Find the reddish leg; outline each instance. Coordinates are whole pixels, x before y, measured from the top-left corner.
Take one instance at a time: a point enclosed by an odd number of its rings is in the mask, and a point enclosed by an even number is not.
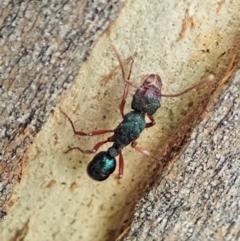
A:
[[[67,115],[66,113],[61,110],[61,111],[64,115],[69,121],[72,127],[73,131],[75,135],[84,136],[92,136],[99,135],[111,132],[114,132],[114,130],[104,130],[106,129],[101,130],[97,130],[90,132],[86,133],[81,131],[78,131],[76,130],[72,121]]]
[[[144,155],[149,156],[150,156],[156,160],[159,160],[148,152],[148,151],[137,146],[137,142],[136,141],[132,141],[131,143],[131,147],[135,149],[137,151]]]
[[[73,150],[78,150],[83,153],[86,154],[93,154],[104,144],[108,142],[112,142],[112,137],[114,136],[112,136],[107,139],[107,140],[99,142],[96,144],[95,145],[91,150],[84,150],[79,147],[72,147],[70,148],[66,151],[63,153],[67,153]]]
[[[146,124],[145,128],[147,128],[151,127],[155,125],[155,120],[153,116],[147,114],[147,115],[151,122],[147,123]]]
[[[121,179],[123,175],[124,165],[124,161],[122,153],[122,151],[120,148],[119,153],[119,168],[118,177],[116,178]]]
[[[155,157],[152,155],[147,151],[139,147],[137,147],[137,143],[138,142],[134,141],[131,143],[131,147],[132,147],[137,151],[144,155],[150,156],[157,161],[158,165],[160,165],[159,172],[162,172],[163,168],[163,166],[162,162],[158,162],[160,161]]]
[[[125,84],[125,88],[124,89],[122,98],[120,106],[119,105],[120,112],[123,118],[124,118],[124,109],[126,101],[127,96],[128,94],[129,88],[129,84]],[[129,72],[127,80],[129,80],[131,75],[133,63],[134,61],[134,59],[132,59]],[[124,73],[124,70],[122,70],[123,72],[121,73]],[[122,77],[124,78],[124,74]],[[122,66],[121,67],[122,69]]]
[[[112,48],[115,53],[115,54],[117,58],[118,59],[122,74],[122,78],[125,83],[125,86],[122,98],[122,100],[119,107],[120,111],[121,114],[124,119],[124,107],[126,102],[127,94],[128,96],[129,86],[131,86],[137,88],[139,87],[137,86],[131,82],[130,83],[130,78],[132,70],[132,66],[133,66],[134,59],[132,59],[130,66],[129,74],[128,75],[127,79],[126,79],[124,70],[122,61],[117,51],[113,45],[112,44]]]

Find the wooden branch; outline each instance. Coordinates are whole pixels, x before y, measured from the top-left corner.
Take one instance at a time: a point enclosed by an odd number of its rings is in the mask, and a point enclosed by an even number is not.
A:
[[[104,182],[95,182],[87,176],[86,167],[93,157],[76,151],[64,154],[69,146],[78,146],[85,149],[92,148],[96,142],[104,140],[106,136],[87,138],[74,136],[70,124],[60,110],[66,111],[79,131],[89,131],[107,128],[116,128],[122,119],[118,109],[124,87],[118,63],[110,47],[113,43],[120,55],[127,74],[129,69],[129,60],[134,56],[134,64],[131,79],[133,83],[140,85],[145,76],[152,73],[161,75],[163,83],[162,94],[173,94],[191,86],[210,74],[216,77],[210,84],[175,99],[163,98],[161,107],[154,117],[157,125],[144,131],[138,140],[139,145],[160,160],[168,146],[166,154],[163,158],[164,168],[170,186],[184,172],[183,167],[188,167],[187,163],[171,160],[186,147],[185,141],[196,121],[201,119],[199,115],[224,74],[233,56],[239,49],[239,13],[240,1],[227,1],[210,3],[202,1],[160,1],[149,1],[135,0],[127,1],[117,19],[100,38],[97,37],[114,17],[121,5],[120,1],[66,1],[64,5],[52,0],[36,2],[14,1],[2,1],[1,5],[8,3],[1,15],[0,41],[1,55],[0,75],[4,84],[0,94],[2,113],[1,119],[2,135],[9,134],[5,139],[1,138],[4,153],[1,157],[1,205],[4,205],[7,195],[11,195],[13,183],[21,179],[21,183],[15,187],[11,198],[0,215],[4,217],[8,208],[12,206],[7,218],[1,225],[0,240],[89,240],[112,241],[119,235],[135,205],[144,194],[146,186],[150,181],[163,180],[159,169],[154,169],[159,163],[152,158],[147,158],[135,152],[130,147],[124,148],[124,157],[125,165],[123,178],[120,182],[115,180],[117,170]],[[182,194],[184,186],[176,190],[172,189],[161,190],[156,193],[156,199],[163,197],[170,202],[177,215],[183,210],[190,215],[194,208],[190,201],[199,197],[201,190],[192,194],[190,199]],[[167,238],[172,233],[176,236],[175,230],[170,230],[169,225],[173,216],[165,212],[169,221],[166,225],[166,233],[160,236]],[[146,219],[146,224],[158,226],[158,215],[164,214],[164,209],[150,220]],[[57,101],[55,96],[74,82],[73,86]],[[132,87],[126,105],[126,114],[130,109]],[[185,183],[191,185],[190,179],[195,175],[187,172]],[[30,158],[23,179],[22,175],[26,161],[26,155]],[[23,139],[27,143],[28,151],[23,156]],[[91,48],[97,38],[87,62],[82,64]],[[196,158],[194,162],[207,166],[204,160]],[[145,223],[141,223],[140,229],[136,233],[146,230]],[[180,163],[179,169],[172,173],[170,169]],[[162,206],[168,208],[168,203],[162,202],[155,209]],[[177,203],[179,192],[184,199],[179,200],[179,209]],[[35,139],[33,137],[42,125],[41,131]],[[183,122],[189,111],[194,113]],[[17,113],[10,119],[11,110]],[[100,151],[108,150],[107,144]],[[173,139],[172,146],[167,144]],[[50,110],[54,110],[48,119]],[[181,209],[181,203],[187,204]],[[182,234],[186,233],[184,226]],[[10,161],[6,163],[8,157]]]
[[[140,201],[136,207],[131,226],[126,229],[125,233],[130,229],[128,236],[124,240],[121,235],[118,240],[133,241],[152,240],[179,240],[238,240],[240,229],[240,213],[239,204],[240,182],[239,174],[240,170],[240,140],[239,136],[240,130],[240,69],[234,77],[229,85],[222,84],[221,89],[221,94],[215,94],[206,111],[200,124],[196,127],[191,135],[190,142],[179,158],[172,160],[163,173],[155,182],[153,186],[150,190]]]

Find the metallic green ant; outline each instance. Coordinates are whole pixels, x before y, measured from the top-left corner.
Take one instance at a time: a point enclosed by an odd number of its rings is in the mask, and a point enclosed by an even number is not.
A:
[[[108,150],[97,153],[87,167],[87,174],[93,179],[97,181],[104,181],[113,173],[116,167],[116,161],[115,157],[119,156],[119,164],[118,179],[122,178],[123,174],[124,164],[122,149],[131,143],[131,147],[142,154],[156,158],[147,151],[137,146],[137,142],[136,141],[144,129],[155,125],[155,121],[153,116],[159,107],[160,107],[161,97],[178,97],[206,83],[207,79],[208,78],[177,94],[161,94],[162,82],[160,76],[156,74],[151,74],[144,80],[143,84],[139,87],[132,83],[130,79],[134,59],[132,59],[129,73],[126,79],[122,61],[116,49],[113,45],[112,48],[119,62],[122,74],[122,78],[125,84],[125,86],[121,103],[119,107],[123,119],[116,129],[110,130],[98,130],[87,133],[76,130],[72,121],[62,110],[62,112],[69,121],[75,135],[84,136],[91,136],[104,134],[110,132],[114,133],[107,140],[99,142],[90,150],[83,150],[79,147],[73,147],[67,150],[66,153],[76,149],[85,154],[94,154],[104,144],[108,142],[113,142],[113,145]],[[132,111],[124,115],[124,108],[129,89],[129,85],[137,89],[133,97],[131,105]],[[149,117],[150,122],[146,123],[145,116]]]

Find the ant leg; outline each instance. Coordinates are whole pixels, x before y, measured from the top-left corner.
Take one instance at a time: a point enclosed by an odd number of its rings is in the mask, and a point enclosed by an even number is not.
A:
[[[64,153],[66,154],[71,151],[74,150],[78,150],[83,153],[86,154],[93,154],[104,144],[108,142],[112,142],[112,137],[114,136],[112,136],[107,139],[107,140],[99,142],[96,144],[95,145],[91,150],[83,150],[79,147],[74,147],[70,148],[66,151]]]
[[[114,130],[97,130],[90,132],[86,133],[81,131],[78,131],[76,130],[72,121],[67,115],[66,113],[61,110],[60,110],[68,120],[70,123],[72,127],[73,131],[75,135],[84,136],[90,136],[99,135],[111,132],[114,132]]]
[[[137,143],[138,142],[134,141],[131,143],[131,147],[133,148],[137,151],[144,155],[150,156],[157,161],[158,165],[160,165],[160,168],[159,169],[161,173],[163,169],[163,164],[160,160],[160,163],[159,160],[148,152],[148,151],[139,147],[137,147]]]
[[[119,168],[118,177],[116,178],[121,179],[123,175],[124,165],[124,161],[122,153],[122,151],[120,148],[119,153]]]
[[[124,109],[126,101],[127,96],[128,94],[129,88],[129,84],[126,83],[125,86],[123,93],[123,94],[120,106],[119,105],[120,112],[123,118],[124,118]],[[129,72],[128,77],[127,79],[129,80],[131,75],[133,63],[134,61],[134,59],[132,59]],[[124,74],[123,77],[124,79]],[[122,66],[121,67],[122,69]]]
[[[137,142],[135,140],[131,142],[131,147],[133,148],[137,151],[144,155],[149,156],[150,156],[156,160],[158,161],[158,159],[152,155],[146,150],[137,146]]]
[[[153,116],[152,115],[148,115],[147,113],[147,115],[151,122],[147,123],[146,124],[145,128],[147,128],[151,127],[155,125],[155,120]]]

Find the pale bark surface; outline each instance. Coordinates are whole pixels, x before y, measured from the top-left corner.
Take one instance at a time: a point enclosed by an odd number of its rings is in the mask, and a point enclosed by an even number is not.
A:
[[[116,17],[123,1],[116,0],[104,1],[73,0],[64,2],[60,2],[56,0],[34,1],[8,1],[1,1],[0,6],[0,50],[1,54],[0,63],[0,111],[1,115],[0,126],[0,219],[4,217],[6,213],[6,209],[5,205],[10,196],[13,185],[21,180],[22,172],[25,162],[21,160],[26,149],[32,141],[34,136],[40,129],[57,103],[57,96],[70,86],[73,82],[80,66],[88,57],[90,49],[103,31],[108,27],[110,22]]]
[[[189,144],[180,157],[168,165],[162,176],[157,179],[152,188],[140,201],[136,206],[129,234],[124,240],[129,241],[157,241],[164,240],[168,241],[181,240],[240,240],[240,171],[240,103],[240,72],[239,70],[230,83],[223,87],[222,93],[214,98],[204,114],[201,123],[196,127],[191,135]]]

